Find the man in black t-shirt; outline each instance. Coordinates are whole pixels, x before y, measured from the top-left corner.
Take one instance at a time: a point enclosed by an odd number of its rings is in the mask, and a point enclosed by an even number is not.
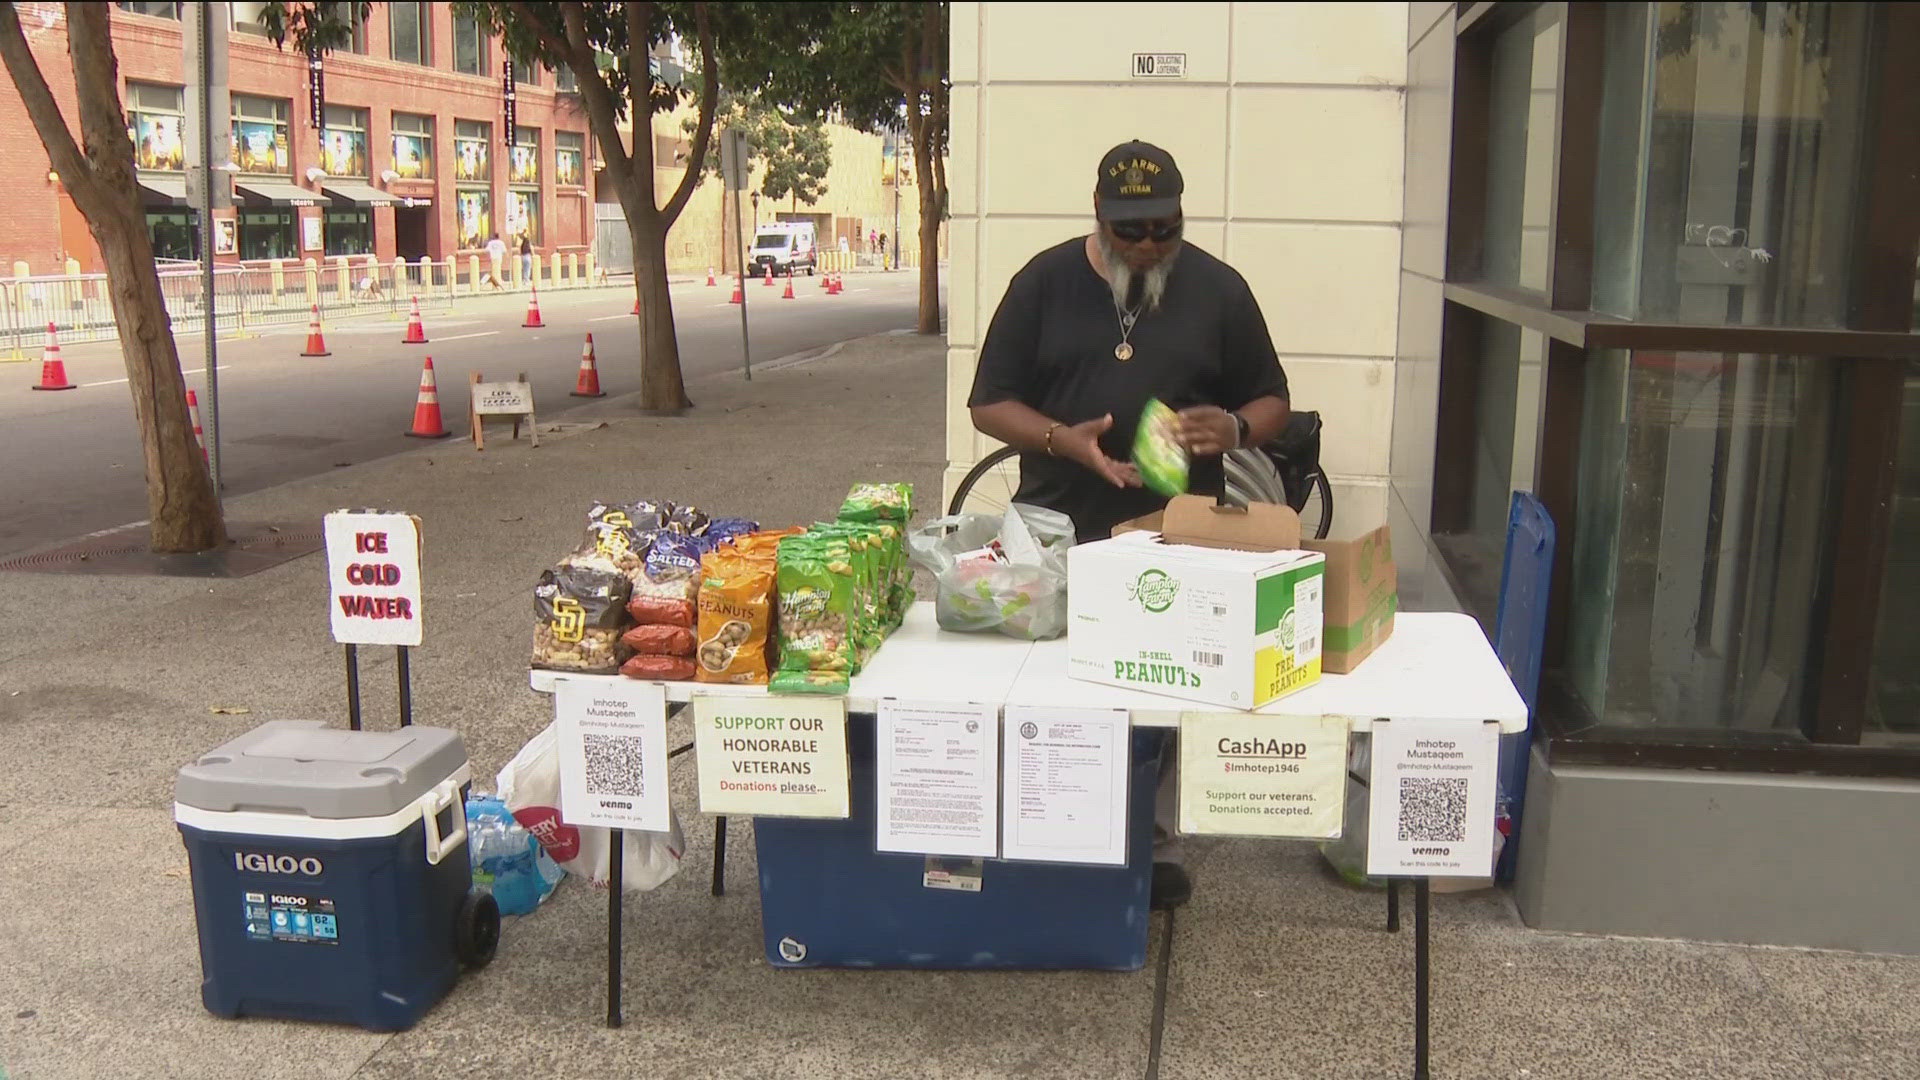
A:
[[[1217,258],[1182,240],[1182,177],[1170,154],[1136,140],[1109,150],[1100,164],[1094,195],[1096,231],[1040,252],[1015,276],[992,321],[980,353],[969,405],[975,428],[1021,451],[1018,500],[1058,510],[1073,518],[1080,541],[1105,538],[1116,524],[1160,508],[1166,500],[1144,488],[1129,458],[1138,418],[1149,399],[1158,398],[1180,413],[1179,437],[1193,455],[1190,486],[1198,494],[1224,495],[1223,453],[1239,446],[1264,444],[1282,431],[1289,413],[1288,387],[1256,300],[1243,277]]]
[[[1182,177],[1169,153],[1135,140],[1113,148],[1100,163],[1094,194],[1096,231],[1038,253],[1013,279],[983,342],[969,404],[975,428],[1019,450],[1021,478],[1016,500],[1067,513],[1081,542],[1106,538],[1120,522],[1160,509],[1166,499],[1144,488],[1130,457],[1135,430],[1146,402],[1157,397],[1179,413],[1178,437],[1192,455],[1190,490],[1224,496],[1223,453],[1238,447],[1264,444],[1282,432],[1289,415],[1288,386],[1257,303],[1243,277],[1219,259],[1182,241]],[[1190,880],[1163,842],[1172,840],[1173,772],[1163,765],[1152,888],[1154,907],[1176,907],[1191,891]]]

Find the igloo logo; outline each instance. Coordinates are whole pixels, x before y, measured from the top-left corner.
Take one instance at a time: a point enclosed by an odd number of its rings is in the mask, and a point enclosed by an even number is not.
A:
[[[315,857],[295,857],[290,855],[243,852],[236,852],[234,858],[236,869],[244,872],[317,877],[323,873],[324,867],[323,861]]]

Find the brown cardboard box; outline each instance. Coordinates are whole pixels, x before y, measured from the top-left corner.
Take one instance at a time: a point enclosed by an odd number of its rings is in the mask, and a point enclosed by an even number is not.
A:
[[[1363,535],[1347,540],[1305,540],[1301,547],[1325,555],[1325,619],[1322,663],[1325,673],[1349,673],[1391,636],[1397,605],[1397,574],[1392,555],[1389,526],[1383,525]]]
[[[1256,502],[1245,508],[1222,506],[1207,496],[1184,494],[1173,497],[1165,510],[1124,522],[1111,530],[1114,536],[1141,531],[1161,533],[1165,542],[1222,549],[1260,551],[1301,549],[1301,525],[1297,515],[1290,507]]]

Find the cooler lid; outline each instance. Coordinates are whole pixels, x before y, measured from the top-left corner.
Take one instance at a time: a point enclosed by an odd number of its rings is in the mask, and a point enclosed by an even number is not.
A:
[[[328,727],[324,722],[283,720],[264,724],[206,754],[179,770],[174,799],[187,806],[218,812],[250,811],[296,814],[325,819],[380,817],[400,811],[452,775],[469,760],[460,735],[449,729],[416,725],[389,732],[351,731]]]

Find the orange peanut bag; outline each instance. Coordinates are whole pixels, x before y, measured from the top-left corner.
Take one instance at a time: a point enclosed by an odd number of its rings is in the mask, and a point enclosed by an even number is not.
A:
[[[703,555],[695,654],[696,680],[705,683],[766,684],[769,677],[768,647],[773,610],[775,563],[770,559],[723,549]]]

